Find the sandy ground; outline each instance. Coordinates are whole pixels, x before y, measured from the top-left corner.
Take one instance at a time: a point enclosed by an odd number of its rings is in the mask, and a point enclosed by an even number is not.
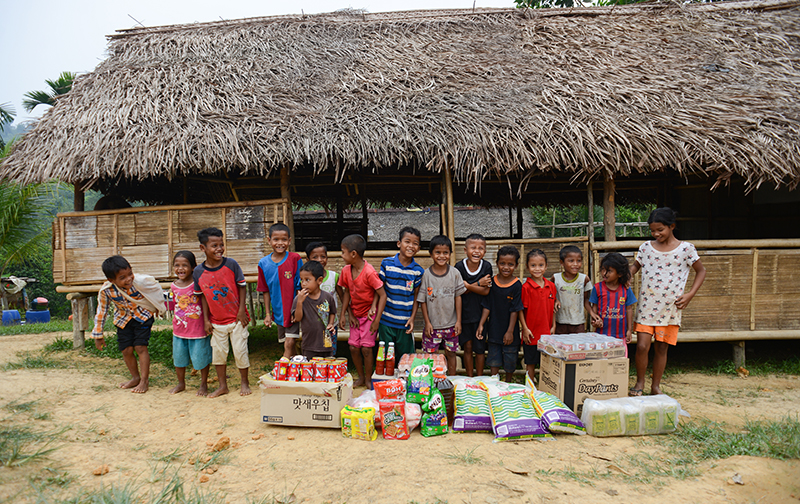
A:
[[[171,397],[168,386],[153,387],[146,395],[135,395],[114,386],[125,377],[123,363],[110,360],[69,369],[0,371],[0,428],[13,417],[6,404],[36,400],[37,411],[48,414],[47,419],[32,421],[34,429],[70,428],[60,437],[59,447],[46,461],[17,468],[0,467],[0,502],[35,502],[31,479],[45,471],[67,472],[76,479],[63,489],[51,485],[44,495],[75,495],[80,488],[130,484],[159,487],[176,470],[187,488],[220,493],[231,503],[267,498],[267,502],[377,502],[522,503],[526,502],[751,503],[797,502],[800,497],[800,460],[783,461],[739,456],[700,464],[699,475],[682,479],[644,474],[642,467],[631,462],[631,454],[665,461],[668,455],[660,445],[664,437],[619,438],[561,435],[548,442],[493,443],[490,434],[452,434],[435,438],[423,438],[416,429],[409,440],[368,442],[344,439],[338,430],[268,426],[259,420],[260,390],[245,398],[233,393],[214,400],[194,396],[196,378],[189,380],[190,392]],[[745,419],[775,418],[800,414],[800,380],[795,377],[737,378],[682,373],[666,380],[665,386],[691,415],[741,425]],[[0,365],[19,359],[15,353],[39,348],[59,335],[0,336]],[[202,475],[190,462],[208,455],[210,445],[226,435],[233,444],[219,456],[217,472]],[[92,471],[105,463],[110,467],[106,476],[93,476]],[[730,481],[735,472],[742,476],[743,486]],[[527,475],[514,474],[508,469],[527,471]],[[470,453],[477,459],[469,462],[463,455]]]

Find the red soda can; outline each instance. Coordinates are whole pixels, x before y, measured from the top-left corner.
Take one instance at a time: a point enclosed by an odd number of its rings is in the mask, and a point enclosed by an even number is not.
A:
[[[299,381],[300,376],[300,368],[299,363],[293,362],[288,362],[287,381]]]
[[[313,364],[310,362],[304,362],[300,364],[300,381],[305,382],[310,382],[314,381],[314,375]]]
[[[329,369],[328,362],[322,360],[318,360],[313,362],[314,370],[314,382],[326,382],[328,377],[328,371]]]
[[[288,368],[289,362],[287,361],[280,360],[276,362],[277,367],[277,371],[276,380],[285,381],[287,380]]]

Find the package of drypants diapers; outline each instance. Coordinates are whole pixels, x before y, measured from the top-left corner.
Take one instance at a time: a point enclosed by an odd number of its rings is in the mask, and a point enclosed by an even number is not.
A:
[[[649,435],[670,433],[676,430],[680,415],[689,416],[681,407],[678,401],[664,394],[659,395],[621,398],[603,400],[585,399],[581,420],[585,427],[588,434],[596,437]]]

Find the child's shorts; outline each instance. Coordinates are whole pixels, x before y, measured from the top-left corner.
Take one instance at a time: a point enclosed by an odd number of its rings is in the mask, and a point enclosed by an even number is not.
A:
[[[471,341],[472,343],[472,352],[476,354],[484,354],[486,350],[487,338],[485,331],[482,339],[478,339],[476,335],[479,322],[467,323],[462,322],[462,331],[459,337],[459,342],[463,351],[466,344]]]
[[[296,339],[300,339],[300,327],[298,322],[294,322],[290,327],[284,327],[279,325],[277,326],[278,332],[278,343],[284,343],[286,338]]]
[[[212,363],[215,365],[226,365],[229,352],[232,348],[237,368],[242,369],[249,368],[250,366],[248,351],[248,345],[249,331],[238,321],[234,323],[222,325],[216,324],[212,324],[213,330],[211,338],[212,356]]]
[[[488,354],[486,364],[490,367],[502,368],[507,373],[512,373],[516,369],[519,349],[519,345],[506,345],[489,342],[488,345]]]
[[[662,326],[649,326],[636,323],[635,331],[638,332],[645,333],[654,336],[655,340],[666,343],[673,346],[677,345],[677,339],[680,326],[676,325]]]
[[[557,322],[555,330],[556,334],[569,334],[582,333],[586,331],[585,324],[563,324]]]
[[[350,333],[348,341],[349,345],[355,347],[366,347],[371,348],[375,346],[377,332],[370,332],[370,326],[372,322],[367,316],[357,318],[358,323],[358,327],[350,326]]]
[[[334,353],[332,350],[318,351],[302,349],[301,354],[309,360],[315,357],[333,357]]]
[[[431,335],[423,334],[422,343],[423,351],[427,353],[434,353],[444,346],[444,349],[448,351],[455,352],[458,350],[458,343],[459,337],[456,335],[454,326],[449,328],[435,329],[434,328]]]
[[[124,328],[118,328],[117,333],[118,347],[121,352],[129,347],[142,346],[147,346],[151,335],[151,331],[154,320],[153,316],[145,322],[140,322],[135,319],[131,319]]]
[[[541,354],[538,350],[536,345],[527,345],[523,344],[522,347],[523,347],[524,361],[526,365],[539,365],[541,360]]]
[[[407,334],[405,329],[400,329],[383,324],[379,324],[379,341],[383,341],[388,345],[392,341],[395,345],[395,351],[397,358],[396,362],[398,362],[403,355],[415,353],[415,342],[412,334]]]
[[[175,368],[187,368],[191,360],[192,367],[197,370],[201,370],[208,366],[212,360],[211,337],[187,339],[173,336],[173,360]]]

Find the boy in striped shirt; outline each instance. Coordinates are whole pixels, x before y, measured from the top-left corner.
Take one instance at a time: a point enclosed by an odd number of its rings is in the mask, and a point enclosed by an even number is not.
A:
[[[600,267],[603,280],[594,286],[589,299],[591,314],[592,324],[600,333],[620,339],[625,339],[626,343],[631,343],[633,328],[633,306],[637,301],[632,289],[628,286],[631,277],[627,259],[620,254],[614,252],[607,255],[601,260]]]
[[[415,345],[413,337],[414,321],[417,310],[416,296],[420,286],[424,269],[414,260],[414,256],[420,251],[421,234],[418,229],[407,226],[400,230],[397,244],[399,251],[395,256],[386,258],[382,261],[379,274],[380,278],[383,282],[387,297],[386,305],[380,320],[379,333],[379,340],[387,343],[394,342],[397,362],[401,359],[402,355],[415,352]]]

